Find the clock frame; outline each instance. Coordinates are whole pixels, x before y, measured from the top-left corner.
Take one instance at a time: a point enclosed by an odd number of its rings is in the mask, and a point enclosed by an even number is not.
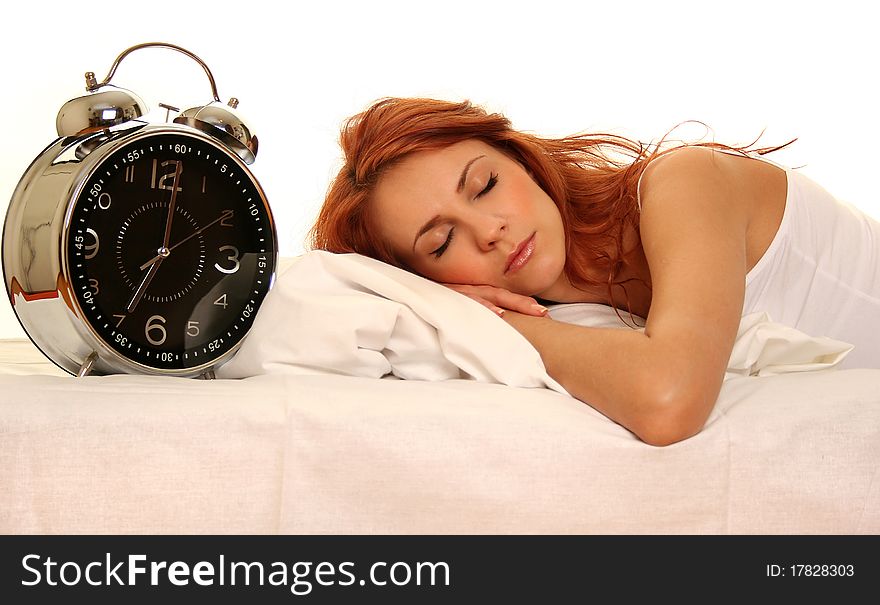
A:
[[[277,256],[277,240],[273,217],[264,192],[243,161],[209,136],[182,124],[136,126],[70,141],[62,139],[43,152],[27,172],[13,197],[4,231],[4,271],[9,294],[19,320],[36,345],[61,368],[76,374],[94,352],[93,373],[150,373],[181,376],[199,375],[222,364],[236,351],[273,282]],[[220,195],[182,193],[174,217],[172,251],[157,270],[156,278],[130,315],[118,301],[121,292],[130,297],[145,272],[138,269],[160,249],[171,180],[168,164],[189,153],[200,166],[216,166],[215,175],[196,175],[180,185],[222,188]],[[205,304],[211,310],[236,312],[235,321],[216,322],[208,332],[202,319],[178,319]],[[99,253],[118,266],[118,283],[105,282],[111,271],[89,272],[89,266]],[[120,194],[119,179],[149,179],[149,193]],[[115,210],[117,218],[106,220],[100,241],[91,238],[92,215],[105,215]],[[141,330],[114,325],[142,315],[145,307],[151,309]],[[175,255],[195,243],[200,265]],[[208,240],[222,229],[230,243],[213,245],[214,251],[205,250]],[[205,288],[208,276],[215,278],[207,286],[228,282],[227,293]],[[170,346],[182,338],[169,339],[172,330],[194,346]],[[115,287],[117,303],[100,304]],[[172,143],[171,152],[157,151],[163,141]],[[144,157],[129,163],[126,157],[131,153]],[[173,144],[188,148],[181,154],[173,150]],[[178,317],[176,327],[167,324],[171,316]],[[136,166],[142,172],[156,172],[134,176]],[[115,188],[103,184],[115,180]],[[197,154],[212,156],[202,161]],[[250,270],[252,281],[242,273]],[[134,232],[139,221],[142,231]]]
[[[55,119],[59,137],[39,154],[24,173],[11,199],[3,229],[2,256],[4,282],[17,319],[36,346],[60,368],[76,375],[126,373],[208,377],[237,351],[274,281],[277,258],[277,234],[266,195],[247,166],[255,160],[258,139],[236,113],[237,99],[221,104],[212,75],[204,62],[186,49],[167,43],[146,43],[129,48],[118,56],[105,80],[98,82],[91,71],[86,73],[87,95],[67,101]],[[211,85],[213,102],[182,111],[165,104],[160,106],[179,113],[172,123],[151,123],[138,119],[147,112],[142,100],[132,92],[108,85],[119,64],[130,52],[148,47],[161,47],[185,54],[202,65]],[[123,190],[139,178],[142,191]]]

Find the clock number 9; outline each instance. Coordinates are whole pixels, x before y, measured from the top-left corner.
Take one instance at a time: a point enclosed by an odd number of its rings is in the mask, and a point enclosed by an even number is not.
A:
[[[86,233],[94,239],[94,244],[85,244],[82,236],[77,236],[75,241],[76,241],[78,250],[80,245],[85,249],[86,253],[83,259],[89,260],[93,258],[97,255],[99,248],[99,238],[96,232],[92,228],[87,228]]]

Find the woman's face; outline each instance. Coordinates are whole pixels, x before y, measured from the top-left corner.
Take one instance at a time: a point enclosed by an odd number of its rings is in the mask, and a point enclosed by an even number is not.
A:
[[[384,173],[378,181],[372,201],[371,212],[382,237],[411,269],[428,278],[443,283],[492,285],[529,296],[541,296],[564,281],[565,241],[561,217],[555,204],[519,163],[493,147],[479,140],[467,140],[442,149],[414,153]]]

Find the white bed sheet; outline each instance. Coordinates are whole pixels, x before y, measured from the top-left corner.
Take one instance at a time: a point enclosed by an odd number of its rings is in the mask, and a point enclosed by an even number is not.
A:
[[[267,375],[238,380],[197,380],[128,376],[75,378],[59,376],[27,341],[0,345],[0,533],[703,533],[880,533],[880,370],[842,370],[728,379],[705,429],[695,437],[665,448],[648,446],[589,407],[561,393],[542,388],[521,388],[463,380],[429,382],[322,375]]]

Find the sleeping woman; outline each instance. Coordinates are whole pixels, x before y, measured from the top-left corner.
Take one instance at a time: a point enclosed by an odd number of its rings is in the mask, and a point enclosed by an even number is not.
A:
[[[846,366],[880,368],[880,224],[839,201],[805,176],[760,157],[776,148],[731,147],[709,142],[663,149],[611,135],[581,135],[549,140],[514,130],[507,119],[466,102],[388,98],[347,120],[340,134],[345,163],[332,184],[311,234],[313,248],[340,253],[356,251],[444,284],[485,305],[522,334],[540,354],[548,373],[571,393],[652,445],[668,445],[700,432],[717,399],[742,315],[756,311],[813,336],[826,336],[855,344]],[[644,330],[590,328],[554,321],[547,316],[547,303],[593,302],[612,306]]]

